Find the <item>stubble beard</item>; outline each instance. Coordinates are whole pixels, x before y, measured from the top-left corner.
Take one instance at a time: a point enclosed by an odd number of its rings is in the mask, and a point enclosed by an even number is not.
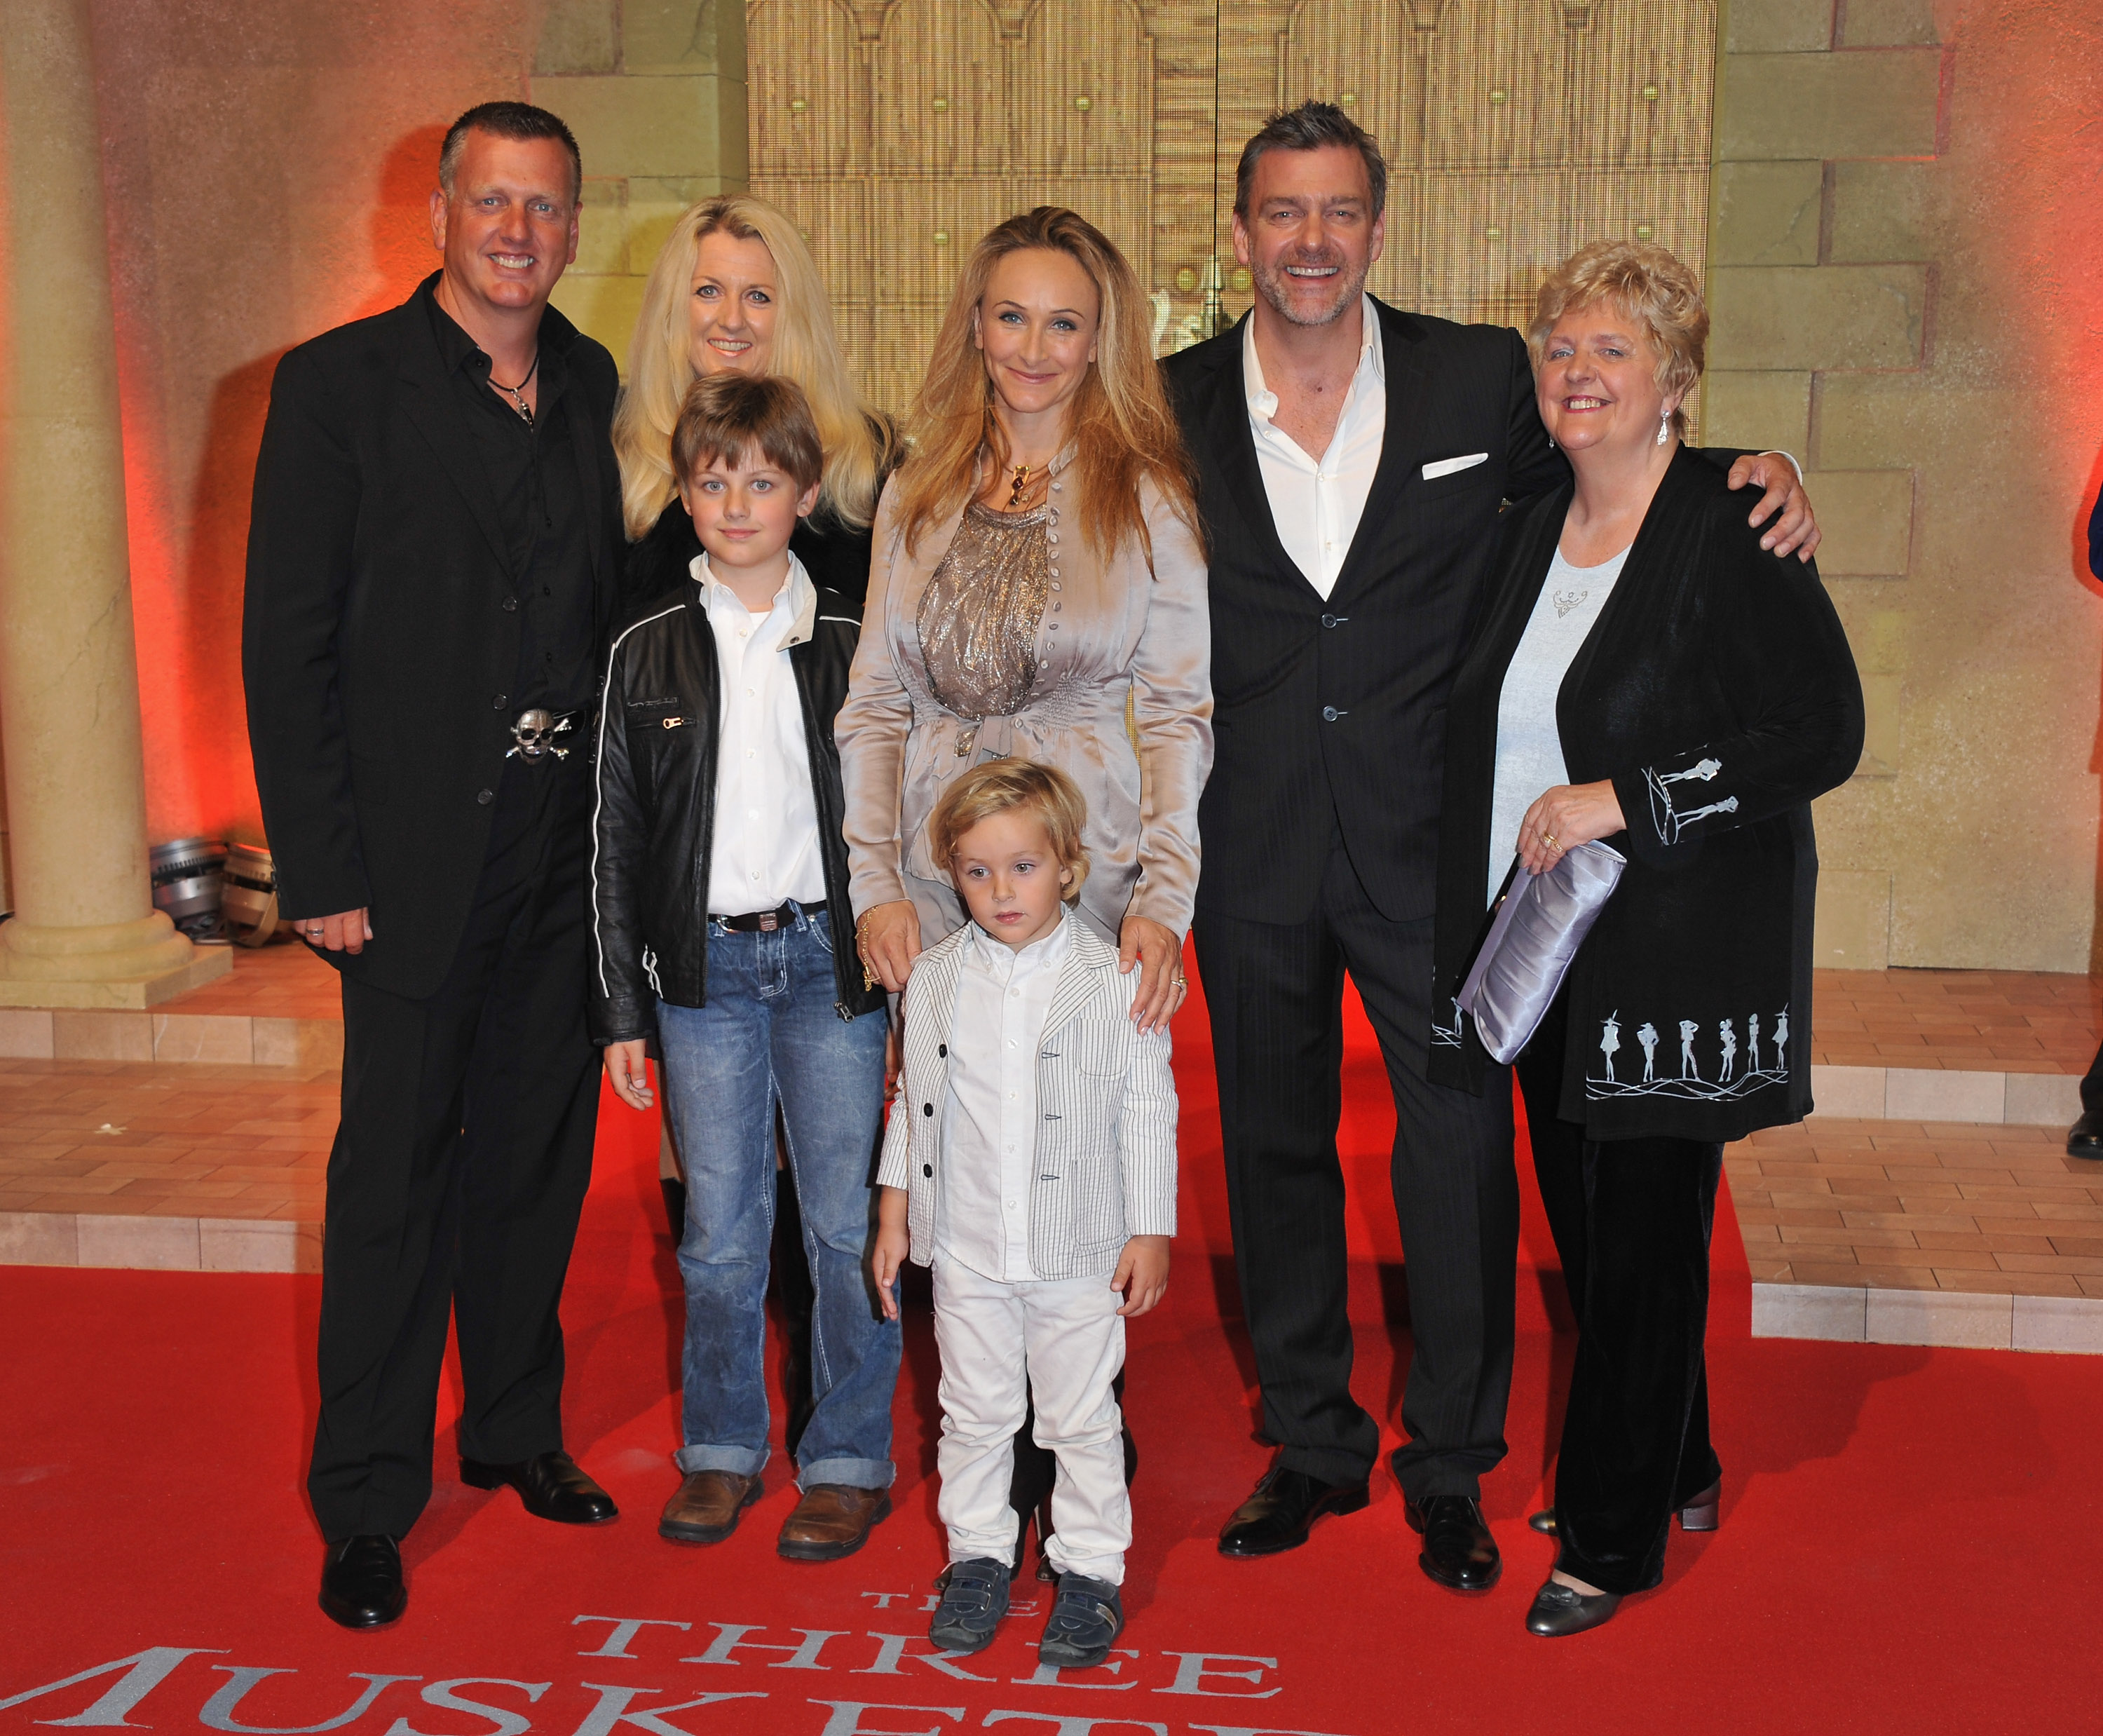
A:
[[[1252,265],[1252,273],[1259,292],[1279,317],[1296,326],[1318,328],[1334,323],[1362,296],[1370,264],[1353,271],[1348,261],[1332,255],[1313,259],[1288,258],[1274,265]],[[1311,314],[1294,304],[1292,286],[1299,281],[1288,276],[1287,267],[1293,265],[1336,265],[1340,274],[1332,281],[1333,300]]]

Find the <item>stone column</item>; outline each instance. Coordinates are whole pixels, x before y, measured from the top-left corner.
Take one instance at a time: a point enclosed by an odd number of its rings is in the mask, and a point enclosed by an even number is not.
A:
[[[0,927],[0,1005],[145,1008],[226,970],[230,961],[218,948],[199,951],[152,906],[146,850],[141,735],[127,550],[122,449],[96,107],[86,0],[7,0],[0,7],[0,79],[4,79],[9,195],[12,381],[6,444],[6,540],[0,561],[0,725],[7,751],[7,801],[16,916]]]

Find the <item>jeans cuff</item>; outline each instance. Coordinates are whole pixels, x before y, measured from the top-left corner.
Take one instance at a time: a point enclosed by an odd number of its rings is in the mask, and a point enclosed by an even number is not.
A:
[[[885,1489],[891,1486],[896,1475],[894,1465],[887,1460],[833,1458],[798,1465],[798,1487],[806,1491],[820,1484],[834,1485],[866,1489]]]
[[[684,1476],[706,1470],[721,1471],[749,1477],[759,1474],[768,1461],[769,1450],[702,1445],[683,1446],[673,1455],[675,1466]]]

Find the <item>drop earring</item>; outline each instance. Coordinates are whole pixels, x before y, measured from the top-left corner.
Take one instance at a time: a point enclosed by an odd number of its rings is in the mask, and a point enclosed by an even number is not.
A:
[[[1670,437],[1671,412],[1667,410],[1661,412],[1661,421],[1656,443],[1661,447],[1666,444]]]

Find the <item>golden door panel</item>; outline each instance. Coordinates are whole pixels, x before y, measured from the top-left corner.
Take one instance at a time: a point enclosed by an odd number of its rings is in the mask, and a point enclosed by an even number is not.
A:
[[[861,128],[855,71],[858,55],[851,16],[831,0],[759,0],[747,9],[747,57],[750,172],[754,188],[792,176],[845,175],[852,165],[856,136]]]
[[[1612,234],[1652,237],[1703,267],[1715,24],[1714,0],[753,0],[749,6],[754,190],[785,206],[809,236],[834,292],[843,338],[871,396],[894,410],[907,404],[960,262],[987,226],[1034,203],[1069,203],[1113,236],[1157,298],[1165,350],[1244,310],[1251,293],[1230,253],[1234,165],[1244,138],[1272,109],[1315,96],[1340,102],[1379,139],[1392,165],[1386,254],[1369,279],[1376,294],[1448,318],[1522,322],[1544,272],[1581,242]],[[1196,238],[1215,236],[1215,276]]]

